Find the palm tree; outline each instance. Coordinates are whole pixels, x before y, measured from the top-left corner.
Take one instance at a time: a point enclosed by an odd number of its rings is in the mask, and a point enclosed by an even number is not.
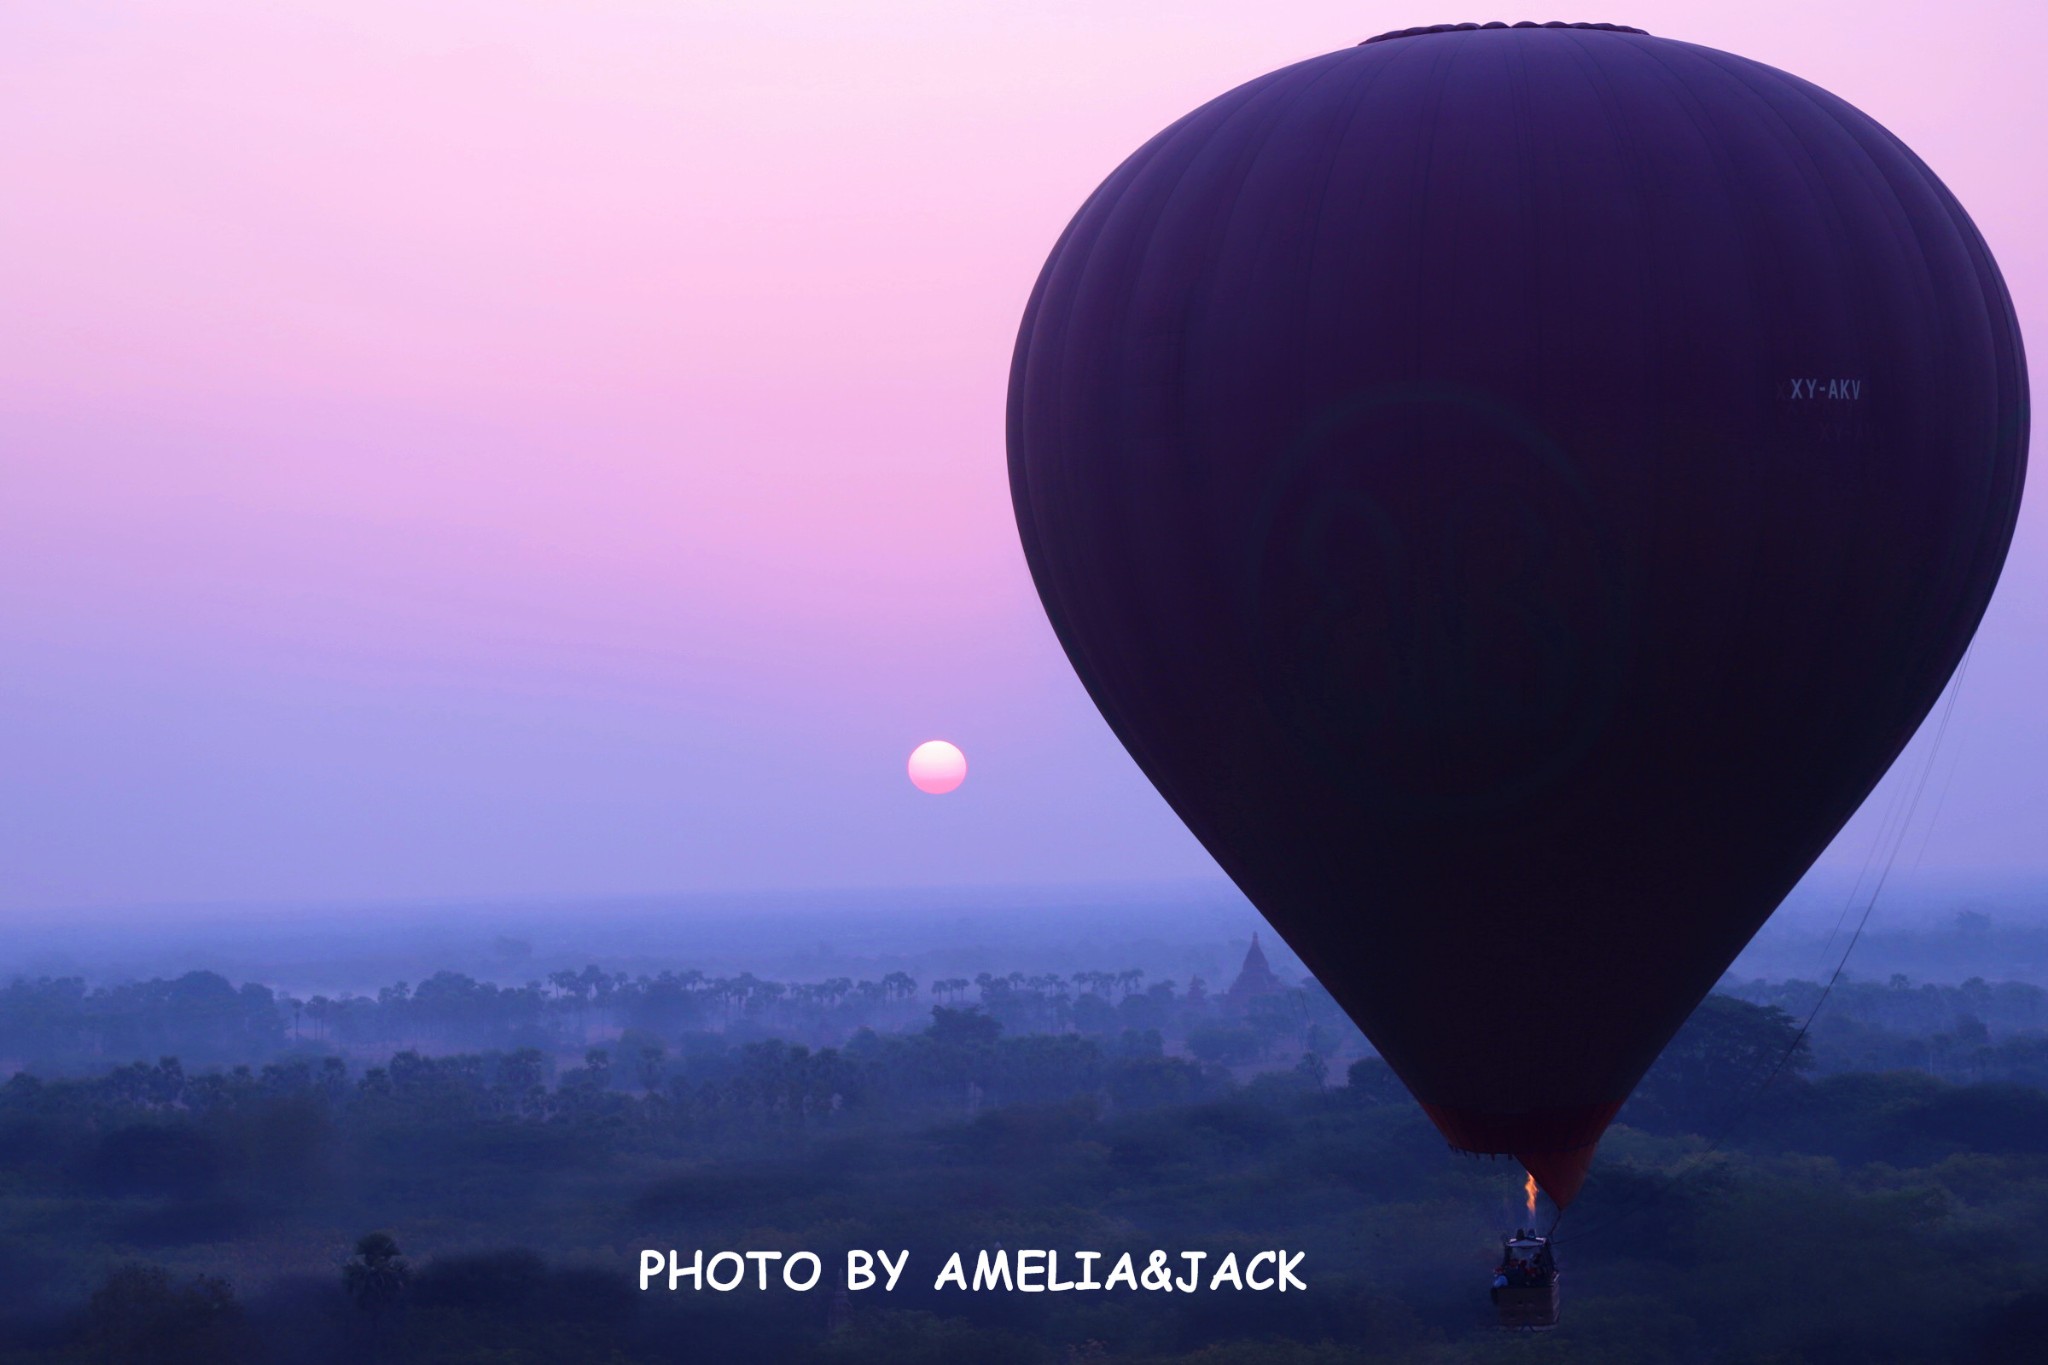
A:
[[[358,1308],[369,1317],[373,1339],[373,1348],[378,1358],[388,1357],[388,1331],[392,1315],[399,1306],[410,1283],[410,1268],[394,1238],[384,1232],[371,1232],[358,1240],[353,1257],[342,1266],[344,1290]]]

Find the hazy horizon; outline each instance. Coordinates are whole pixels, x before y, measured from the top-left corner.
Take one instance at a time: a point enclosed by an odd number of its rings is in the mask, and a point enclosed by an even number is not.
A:
[[[957,973],[1140,968],[1152,975],[1228,982],[1256,931],[1277,971],[1294,979],[1306,971],[1283,940],[1226,880],[1216,879],[997,887],[908,887],[513,900],[334,902],[281,906],[258,903],[109,908],[30,922],[35,932],[0,943],[0,978],[76,975],[103,983],[208,970],[297,992],[363,991],[447,969],[509,985],[593,963],[615,970],[686,969],[807,981],[906,970],[921,981]],[[1884,977],[1902,969],[1917,979],[1983,977],[2048,983],[2048,876],[1994,872],[1968,876],[1895,871],[1871,909],[1856,951],[1842,957],[1870,899],[1874,875],[1822,868],[1800,884],[1730,969],[1731,978],[1823,979],[1839,965],[1852,977]],[[1911,955],[1931,939],[1949,940],[1965,912],[1987,917],[2003,937],[1961,940],[1936,965],[1945,975],[1925,976]],[[2015,959],[2013,934],[2025,939],[2030,956]]]

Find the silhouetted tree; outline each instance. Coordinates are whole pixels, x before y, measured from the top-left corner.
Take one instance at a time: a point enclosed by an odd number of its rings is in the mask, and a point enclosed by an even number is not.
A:
[[[1733,1116],[1775,1072],[1795,1072],[1807,1065],[1807,1044],[1796,1020],[1777,1006],[1763,1006],[1718,993],[1707,997],[1689,1018],[1638,1087],[1622,1121],[1664,1131],[1710,1132]]]
[[[373,1231],[358,1240],[353,1257],[344,1264],[342,1274],[344,1288],[355,1305],[377,1322],[387,1319],[402,1301],[411,1279],[411,1270],[397,1242],[387,1233]]]

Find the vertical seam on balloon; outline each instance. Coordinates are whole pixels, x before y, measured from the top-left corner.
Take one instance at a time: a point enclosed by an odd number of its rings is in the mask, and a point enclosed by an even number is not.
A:
[[[1437,44],[1443,54],[1436,58],[1433,74],[1436,83],[1428,114],[1424,121],[1426,132],[1420,147],[1413,217],[1413,240],[1425,248],[1430,239],[1428,234],[1430,197],[1429,188],[1434,173],[1438,138],[1437,130],[1448,91],[1449,71],[1456,49],[1454,42]],[[1423,375],[1423,345],[1421,313],[1417,312],[1409,346],[1409,382],[1421,381]],[[1425,273],[1419,264],[1414,271],[1419,276]],[[1420,50],[1426,53],[1430,50],[1424,45]]]
[[[1254,257],[1264,254],[1265,240],[1272,226],[1270,213],[1259,215],[1248,224],[1244,188],[1272,157],[1276,139],[1293,132],[1298,121],[1314,122],[1326,116],[1314,106],[1314,91],[1325,83],[1348,75],[1358,63],[1358,48],[1336,52],[1327,67],[1293,92],[1288,107],[1270,122],[1256,141],[1241,151],[1230,207],[1208,238],[1209,255],[1186,302],[1186,315],[1191,319],[1209,308],[1221,273],[1219,262],[1241,230],[1251,238]],[[1306,217],[1312,222],[1318,219],[1338,152],[1334,145],[1325,155],[1322,177],[1315,180]],[[1237,563],[1236,545],[1226,544],[1213,525],[1203,524],[1203,533],[1222,554],[1214,556],[1218,564]],[[1295,352],[1284,358],[1279,370],[1290,373],[1287,381],[1299,385],[1305,358],[1297,342]],[[1190,357],[1183,348],[1175,381],[1183,394],[1187,391],[1186,368]],[[1393,62],[1367,62],[1372,77],[1363,85],[1368,89]],[[1214,583],[1228,610],[1228,599],[1235,595],[1227,581]],[[1354,89],[1350,95],[1353,113],[1364,96],[1364,89]],[[1298,273],[1304,285],[1313,278],[1313,271],[1284,272],[1283,278]],[[1230,647],[1244,649],[1244,642],[1233,638]],[[1316,251],[1312,240],[1307,248],[1311,261]]]
[[[1382,60],[1369,68],[1353,93],[1315,192],[1313,214],[1315,225],[1309,247],[1304,279],[1312,281],[1319,276],[1318,264],[1328,248],[1323,222],[1334,182],[1340,170],[1348,164],[1361,113],[1382,82],[1402,65],[1397,53],[1392,60]],[[1376,1053],[1382,1053],[1381,1041],[1367,1036]],[[1241,647],[1253,649],[1254,643],[1248,636],[1242,640]],[[1319,973],[1316,964],[1303,957],[1312,974]],[[1241,553],[1233,546],[1232,559],[1241,558]],[[1312,296],[1308,302],[1311,310],[1318,304]],[[1364,1025],[1353,1022],[1365,1034]],[[1241,633],[1247,628],[1240,624]]]
[[[1814,99],[1800,80],[1775,70],[1783,87],[1804,100],[1809,108],[1832,124],[1859,153],[1867,174],[1858,180],[1873,180],[1884,188],[1878,197],[1891,211],[1886,214],[1895,241],[1901,244],[1900,256],[1915,258],[1919,267],[1912,281],[1914,292],[1927,301],[1938,301],[1942,294],[1930,271],[1920,230],[1900,198],[1897,186],[1863,141],[1824,101]],[[1708,64],[1725,73],[1764,107],[1802,153],[1806,152],[1806,139],[1771,97],[1776,87],[1767,88],[1752,79],[1747,64],[1711,49],[1700,49]],[[1869,314],[1862,304],[1864,294],[1844,284],[1840,291],[1851,303],[1859,332],[1874,330],[1867,326]],[[1829,182],[1826,196],[1815,196],[1828,207],[1832,235],[1839,239],[1841,218],[1833,183]],[[1956,227],[1951,216],[1943,216],[1952,233]],[[1903,249],[1909,241],[1913,250]],[[1899,227],[1906,228],[1903,239]],[[1936,347],[1937,354],[1947,347]],[[1967,246],[1958,233],[1957,240]]]
[[[1722,74],[1749,95],[1753,106],[1760,107],[1768,113],[1770,122],[1780,133],[1777,139],[1782,145],[1788,141],[1800,150],[1802,162],[1813,162],[1804,131],[1781,110],[1772,98],[1776,86],[1762,84],[1750,78],[1759,65],[1709,48],[1684,45],[1709,67]],[[1810,197],[1826,206],[1831,239],[1839,243],[1843,235],[1843,216],[1838,203],[1839,197],[1833,179],[1822,172],[1821,181],[1826,189],[1826,194],[1812,193]],[[1853,810],[1832,828],[1817,838],[1804,861],[1809,862],[1820,855],[1833,841]],[[1902,742],[1899,747],[1886,756],[1881,766],[1868,776],[1867,786],[1874,787],[1905,747]],[[1868,311],[1852,303],[1856,334],[1861,335],[1876,330],[1867,325]],[[1904,213],[1893,192],[1891,207],[1899,212],[1886,215],[1896,236],[1898,220]],[[1913,292],[1929,299],[1935,296],[1926,278],[1923,258],[1921,288]],[[1797,78],[1771,68],[1762,68],[1772,72],[1784,85],[1799,86]],[[1892,811],[1888,809],[1877,843],[1872,848],[1873,855],[1893,817]],[[1861,296],[1857,291],[1843,287],[1837,292],[1859,301]],[[1837,118],[1834,125],[1851,141],[1857,141]],[[1871,162],[1866,150],[1858,142],[1858,150],[1863,152],[1866,163]],[[1814,177],[1810,172],[1804,178],[1810,186],[1814,183]],[[1658,63],[1668,67],[1661,54],[1657,54]],[[1881,169],[1873,166],[1880,179],[1885,179]],[[1813,170],[1821,169],[1815,162]],[[1896,795],[1892,807],[1897,805]]]
[[[1597,58],[1596,53],[1613,51],[1612,47],[1592,48],[1589,43],[1604,43],[1610,40],[1573,34],[1570,38],[1578,52],[1580,63],[1605,112],[1627,180],[1639,186],[1647,179],[1640,156],[1628,135],[1629,123],[1618,107],[1611,75]],[[1732,171],[1716,137],[1700,124],[1698,106],[1690,90],[1659,61],[1657,65],[1667,87],[1678,96],[1678,106],[1692,126],[1695,139],[1725,180]],[[1653,230],[1656,220],[1651,202],[1636,191],[1643,230]],[[1639,257],[1639,299],[1646,300],[1654,294],[1640,273],[1647,270],[1649,254],[1646,250]],[[1648,49],[1664,40],[1622,39],[1631,48]],[[1756,281],[1754,253],[1746,251],[1741,254],[1751,280]],[[1635,1080],[1654,1062],[1654,1054],[1641,1062]],[[1753,556],[1747,577],[1753,585],[1756,575]],[[1710,980],[1699,987],[1702,995],[1713,985]],[[1650,317],[1650,326],[1657,327],[1658,319]]]
[[[1228,166],[1236,168],[1234,178],[1226,172],[1222,181],[1231,204],[1219,223],[1209,224],[1204,236],[1208,251],[1213,254],[1230,234],[1241,200],[1242,183],[1261,159],[1276,132],[1287,125],[1291,115],[1300,109],[1310,89],[1339,75],[1356,56],[1350,48],[1285,69],[1296,78],[1286,86],[1275,86],[1271,111],[1260,111],[1265,124],[1261,136],[1248,146],[1234,149]],[[1229,873],[1235,848],[1220,830],[1211,828],[1201,809],[1183,800],[1176,784],[1163,779],[1163,770],[1146,755],[1144,746],[1132,745],[1133,755],[1148,776],[1161,772],[1154,780],[1163,797]],[[1203,307],[1204,281],[1217,273],[1213,268],[1197,273],[1196,283],[1182,302],[1183,321]],[[1186,186],[1183,176],[1164,197],[1154,222],[1169,221],[1173,216],[1173,203]],[[1251,115],[1250,108],[1242,106],[1211,130],[1210,142],[1220,141],[1228,122]],[[1133,281],[1130,293],[1138,293],[1143,283],[1142,268]],[[1184,375],[1175,381],[1182,393],[1187,388]],[[1183,353],[1178,364],[1184,369],[1186,357]],[[1129,327],[1127,318],[1119,327]]]
[[[1361,113],[1370,98],[1390,72],[1397,69],[1398,61],[1382,61],[1360,82],[1337,138],[1316,197],[1317,230],[1310,248],[1308,274],[1313,278],[1318,272],[1318,265],[1331,251],[1322,223],[1323,212],[1329,200],[1333,183],[1341,169],[1348,168],[1354,159],[1350,149],[1356,144]],[[1356,254],[1356,243],[1351,243],[1351,253]]]
[[[1999,321],[2010,316],[1989,305],[1987,296],[1994,287],[2003,293],[2003,285],[1984,243],[1960,205],[1928,167],[1881,124],[1855,110],[1859,120],[1854,126],[1842,117],[1843,102],[1791,75],[1766,67],[1784,86],[1858,149],[1865,170],[1861,187],[1873,200],[1890,208],[1885,217],[1903,256],[1916,257],[1920,268],[1914,293],[1927,302],[1938,302],[1942,292],[1932,274],[1920,225],[1901,197],[1899,184],[1872,150],[1864,129],[1904,156],[1905,165],[1931,199],[1943,209],[1943,219],[1953,243],[1973,268],[1979,299],[1986,303],[1986,341],[2000,372],[1995,386],[2003,392],[2008,374],[2021,373],[2015,353],[2000,345]],[[1706,64],[1722,72],[1752,96],[1803,151],[1806,143],[1799,129],[1770,97],[1777,86],[1764,87],[1750,77],[1757,64],[1708,48],[1683,45],[1705,59]],[[1985,568],[1987,555],[2002,560],[2009,540],[2009,528],[1991,527],[1991,518],[1981,515],[1970,519],[1989,533],[1980,535],[1966,562],[1958,560],[1950,577],[1966,599],[1968,583],[1996,577],[1996,565]],[[1960,611],[1945,624],[1943,652],[1966,644],[1988,606],[1992,592],[1986,591],[1974,614],[1969,613],[1966,601],[1959,602]],[[1886,754],[1876,773],[1881,777],[1901,756],[1921,727],[1917,723]],[[1923,715],[1937,703],[1957,670],[1953,667],[1942,674],[1940,684],[1923,705],[1909,697],[1911,709]],[[1999,481],[1995,475],[1987,481],[1987,498],[1997,498]],[[1816,857],[1839,831],[1839,825],[1812,851]],[[1840,223],[1830,190],[1830,222]],[[2014,462],[2016,479],[2024,467],[2022,452]],[[2017,491],[2007,504],[2016,516]],[[1665,66],[1662,53],[1646,53]]]
[[[1510,135],[1515,138],[1515,160],[1518,172],[1518,218],[1515,239],[1522,243],[1525,258],[1540,251],[1539,232],[1537,146],[1529,57],[1534,48],[1527,41],[1504,45],[1511,110]],[[1535,322],[1518,362],[1540,372],[1551,343],[1544,330],[1550,314],[1543,306],[1546,277],[1542,269],[1525,266],[1523,270],[1524,314]]]
[[[1941,292],[1927,267],[1927,255],[1918,229],[1891,179],[1854,130],[1823,102],[1813,98],[1798,78],[1770,69],[1783,80],[1775,87],[1768,89],[1750,78],[1749,64],[1714,50],[1699,49],[1710,65],[1726,74],[1763,106],[1807,161],[1812,161],[1801,132],[1772,99],[1773,88],[1782,88],[1804,99],[1808,107],[1832,124],[1860,154],[1868,177],[1881,186],[1890,211],[1886,215],[1896,239],[1902,224],[1915,250],[1900,253],[1917,257],[1919,269],[1914,281],[1915,292],[1927,301],[1939,300]],[[1869,314],[1860,306],[1863,292],[1845,287],[1840,291],[1853,302],[1859,331],[1869,330],[1864,324]],[[1828,195],[1816,197],[1828,207],[1831,226],[1842,222],[1831,183]],[[1951,218],[1947,225],[1954,230]]]
[[[1202,281],[1212,280],[1218,276],[1216,255],[1220,255],[1228,245],[1244,215],[1244,188],[1267,158],[1276,137],[1290,126],[1289,114],[1302,114],[1313,118],[1313,111],[1306,108],[1316,87],[1345,73],[1347,62],[1354,60],[1355,49],[1345,49],[1332,54],[1328,65],[1291,94],[1288,107],[1279,112],[1256,142],[1242,151],[1240,161],[1241,170],[1231,195],[1231,205],[1210,240],[1211,258],[1198,278]],[[1186,311],[1191,316],[1203,307],[1204,285],[1199,283],[1190,293]],[[1319,185],[1316,198],[1319,207],[1322,190],[1327,186],[1328,171],[1326,166],[1323,182]],[[1185,369],[1186,354],[1182,352],[1180,368]],[[1177,377],[1177,383],[1186,385],[1183,375]]]
[[[1833,125],[1861,154],[1869,176],[1884,187],[1895,235],[1902,223],[1920,265],[1921,295],[1928,300],[1939,300],[1941,293],[1928,264],[1929,253],[1919,223],[1909,211],[1891,174],[1871,151],[1859,129],[1846,122],[1828,98],[1819,98],[1804,81],[1789,76],[1784,84],[1820,116]],[[1945,623],[1941,654],[1968,644],[1995,591],[1997,573],[1974,613],[1968,609],[1966,586],[1984,576],[1985,550],[1994,548],[2001,562],[2010,536],[1981,533],[1967,555],[1953,562],[1951,577],[1959,588],[1957,608]],[[1977,244],[1965,213],[1925,163],[1912,156],[1905,165],[1929,197],[1943,209],[1942,220],[1951,238],[1973,269],[1980,304],[1984,299],[1985,266],[1972,247]],[[1997,320],[1986,307],[1983,321],[1983,339],[1996,364],[2002,359]],[[1862,123],[1900,149],[1904,144],[1867,115],[1861,115]],[[1917,724],[1885,764],[1886,773],[1899,760],[1920,730]],[[2000,494],[1996,469],[1985,481],[1986,511]],[[1961,663],[1946,670],[1928,706],[1935,706]],[[1994,401],[2001,409],[2004,384],[2002,374],[1994,380]],[[1993,418],[1993,460],[2000,458],[1996,449],[1998,418]],[[1972,520],[1986,528],[1992,518],[1981,514]]]
[[[1072,270],[1076,281],[1084,279],[1097,264],[1097,252],[1117,221],[1117,210],[1129,191],[1177,142],[1188,141],[1190,163],[1198,153],[1201,144],[1214,137],[1217,124],[1228,121],[1242,106],[1272,84],[1281,73],[1269,73],[1244,84],[1175,121],[1112,171],[1069,223],[1069,233],[1096,212],[1101,216],[1084,242],[1063,240],[1040,274],[1047,291],[1062,266]],[[1059,605],[1057,613],[1049,613],[1056,637],[1071,659],[1088,666],[1077,670],[1086,692],[1115,735],[1143,769],[1142,749],[1104,700],[1094,681],[1102,663],[1065,624],[1073,606],[1062,575],[1045,556],[1041,537],[1036,534],[1042,505],[1050,492],[1039,479],[1024,478],[1033,533],[1026,546],[1027,562],[1042,596]],[[1062,424],[1053,444],[1060,450],[1062,469],[1070,463],[1068,402],[1063,399],[1054,405]],[[1062,360],[1047,381],[1057,394],[1070,387],[1070,363]],[[1035,334],[1039,317],[1033,315],[1034,335],[1019,391],[1030,393],[1032,360],[1042,343]],[[1079,283],[1066,286],[1069,302],[1060,320],[1063,329],[1070,320],[1071,296],[1079,291]],[[1106,197],[1112,185],[1122,184],[1114,200]],[[1020,446],[1029,442],[1019,418]],[[1070,264],[1066,258],[1078,248],[1078,256]]]
[[[1288,108],[1299,98],[1306,67],[1320,66],[1324,69],[1306,77],[1311,85],[1340,63],[1346,53],[1337,53],[1285,68],[1269,80],[1251,83],[1257,88],[1209,124],[1199,144],[1191,148],[1188,159],[1174,175],[1173,182],[1145,216],[1134,259],[1135,263],[1119,292],[1113,349],[1128,354],[1132,304],[1146,283],[1144,259],[1157,237],[1160,225],[1173,219],[1175,205],[1205,155],[1218,146],[1226,129],[1236,121],[1255,116],[1275,123],[1283,119]],[[1145,744],[1132,742],[1118,722],[1111,722],[1148,778],[1159,766]],[[1187,820],[1183,805],[1172,785],[1155,783],[1173,808]],[[1131,576],[1141,582],[1146,576],[1141,565]],[[1127,556],[1135,551],[1127,546],[1122,552]],[[1248,158],[1253,154],[1240,152],[1238,156]],[[1207,827],[1198,817],[1197,826]]]
[[[1786,74],[1785,85],[1834,126],[1858,149],[1870,174],[1882,187],[1896,213],[1891,216],[1895,230],[1902,219],[1921,267],[1921,293],[1928,299],[1939,299],[1942,293],[1928,266],[1928,254],[1920,226],[1906,207],[1896,184],[1856,130],[1845,123],[1828,99],[1817,98],[1806,83]],[[1980,258],[1981,239],[1958,202],[1916,155],[1906,165],[1943,210],[1942,220],[1954,242],[1973,267],[1978,300],[1985,304],[1985,277],[1998,278],[1994,263],[1987,272],[1988,249]],[[1991,550],[2002,565],[2010,535],[1981,535],[1965,560],[1955,561],[1951,578],[1961,586],[1982,577],[1986,550]],[[1947,648],[1966,644],[1988,607],[1992,593],[1988,590],[1975,613],[1970,613],[1966,606],[1946,623]],[[2000,370],[2006,370],[2004,349],[2000,344],[1998,321],[1992,308],[1986,306],[1982,320],[1982,337]],[[1730,66],[1727,60],[1712,63],[1732,72],[1741,83],[1769,102],[1743,72]],[[1862,115],[1863,122],[1901,149],[1904,144],[1867,115]],[[1999,498],[1999,481],[1995,474],[1986,480],[1986,506]],[[1884,766],[1888,769],[1911,740],[1910,734]],[[2006,386],[2003,372],[1994,381],[1994,387],[2001,390]],[[2017,497],[2008,500],[2016,518]],[[1938,689],[1927,705],[1932,706],[1939,697]],[[1989,517],[1975,518],[1981,524],[1989,523]],[[1994,443],[1999,439],[1994,418]]]
[[[1666,50],[1649,44],[1630,44],[1647,65],[1655,69],[1665,89],[1673,95],[1675,103],[1684,110],[1700,146],[1706,150],[1719,175],[1721,186],[1742,182],[1738,169],[1725,153],[1722,130],[1688,83],[1665,58]],[[1767,269],[1768,264],[1744,242],[1741,257],[1752,285],[1752,297],[1761,297],[1774,291],[1775,275]],[[1748,544],[1741,599],[1752,604],[1758,597],[1759,564],[1754,539]],[[1701,121],[1703,113],[1717,125],[1711,129]],[[1723,196],[1732,198],[1723,188]]]
[[[1176,184],[1199,159],[1202,150],[1230,120],[1242,116],[1253,102],[1277,85],[1284,87],[1290,74],[1298,82],[1301,68],[1310,64],[1305,62],[1244,84],[1236,92],[1238,99],[1218,109],[1229,97],[1225,96],[1176,123],[1173,128],[1198,135],[1176,177]],[[1107,704],[1108,695],[1094,684],[1096,673],[1109,672],[1078,637],[1056,624],[1056,633],[1082,673],[1083,684],[1105,720],[1148,776],[1160,770],[1146,744],[1123,724],[1121,716]],[[1170,782],[1158,784],[1163,797],[1199,837],[1206,830],[1207,822],[1188,806]],[[1049,569],[1041,581],[1050,581],[1054,590],[1048,601],[1058,604],[1063,619],[1073,604],[1062,580],[1068,576]],[[1096,258],[1108,229],[1108,225],[1093,235],[1075,269],[1084,275],[1099,267]],[[1139,251],[1155,229],[1149,226],[1133,227],[1134,244],[1124,249]],[[1046,491],[1026,481],[1033,495],[1033,522]],[[1125,302],[1119,305],[1119,329],[1127,324],[1120,315],[1127,312],[1129,289],[1125,289]],[[1125,185],[1144,179],[1141,172],[1134,172]],[[1205,112],[1211,116],[1196,126],[1197,117]],[[1116,206],[1105,209],[1113,222]],[[1155,210],[1150,216],[1154,224],[1161,214]],[[1062,450],[1069,444],[1064,438],[1057,443]],[[1345,54],[1331,54],[1332,61]],[[1055,380],[1056,388],[1065,381]]]
[[[1641,161],[1627,135],[1628,120],[1620,109],[1611,80],[1594,54],[1599,50],[1589,44],[1611,42],[1615,39],[1593,38],[1581,31],[1568,30],[1566,39],[1587,86],[1602,109],[1626,183],[1639,187],[1643,180]],[[1649,302],[1656,292],[1649,277],[1648,252],[1639,252],[1633,282],[1635,311],[1653,328],[1659,324]],[[1638,187],[1630,192],[1636,207],[1638,227],[1647,234],[1653,223],[1651,205]],[[1634,674],[1637,667],[1637,648],[1631,640],[1626,674]],[[1630,614],[1634,616],[1635,590],[1633,582],[1625,585]],[[1711,149],[1712,141],[1700,132],[1694,119],[1694,128],[1702,143]],[[1661,368],[1656,379],[1662,392]],[[1620,39],[1634,45],[1634,39]]]
[[[1022,456],[1029,439],[1026,431],[1033,355],[1043,343],[1038,334],[1043,304],[1069,251],[1079,248],[1078,235],[1097,201],[1119,177],[1150,160],[1166,136],[1163,132],[1124,160],[1090,195],[1065,227],[1037,277],[1027,304],[1013,355],[1006,437],[1012,500],[1027,568],[1041,597],[1049,603],[1063,603],[1065,596],[1057,574],[1046,558],[1038,530],[1040,493]],[[1065,611],[1048,611],[1048,620],[1063,651],[1074,661],[1087,658],[1086,648],[1065,628]],[[1105,225],[1096,222],[1088,236],[1089,249]],[[1101,711],[1085,672],[1080,679]],[[1185,118],[1170,126],[1167,132],[1179,127]]]
[[[1972,268],[1977,292],[1984,306],[1984,334],[1997,366],[1995,383],[2001,419],[1993,434],[1994,447],[2002,439],[2003,413],[2010,407],[2021,423],[2025,423],[2026,389],[2023,344],[2007,287],[1982,234],[1961,203],[1925,162],[1882,124],[1863,115],[1867,129],[1901,156],[1907,167],[1943,211],[1943,220]],[[1970,572],[1958,576],[1967,579],[1981,575],[1987,556],[1998,560],[1989,575],[1994,581],[1993,591],[1964,630],[1960,621],[1951,624],[1967,640],[1974,632],[1996,591],[1995,581],[2008,554],[2024,481],[2026,434],[2022,426],[2005,488],[1996,477],[1988,480],[1987,500],[2006,504],[2001,528],[1981,539],[1971,558]],[[1919,227],[1899,196],[1898,187],[1857,130],[1846,124],[1833,106],[1841,101],[1792,77],[1791,86],[1854,141],[1890,195],[1918,247],[1921,240]],[[1939,296],[1929,276],[1928,294]]]
[[[1761,114],[1756,127],[1785,154],[1787,166],[1805,189],[1806,200],[1819,209],[1828,227],[1827,243],[1837,245],[1845,238],[1844,219],[1827,183],[1828,179],[1797,130],[1761,89],[1745,78],[1746,72],[1715,59],[1728,56],[1711,49],[1680,43],[1663,44],[1631,43],[1645,63],[1652,67],[1686,106],[1695,107],[1698,102],[1685,77],[1678,72],[1670,59],[1682,51],[1723,82],[1745,93],[1751,108]],[[1752,550],[1740,595],[1746,611],[1769,597],[1768,586],[1759,582],[1761,567]],[[1714,138],[1706,136],[1702,128],[1703,144],[1713,149],[1726,177],[1731,174]],[[1859,335],[1871,330],[1862,325],[1863,310],[1856,308],[1854,332]],[[1836,293],[1849,297],[1855,294],[1844,281],[1837,284]],[[1733,57],[1729,60],[1752,67],[1758,65]],[[1749,182],[1732,176],[1738,184]],[[1696,113],[1692,120],[1699,127]],[[1830,258],[1840,254],[1831,250]]]

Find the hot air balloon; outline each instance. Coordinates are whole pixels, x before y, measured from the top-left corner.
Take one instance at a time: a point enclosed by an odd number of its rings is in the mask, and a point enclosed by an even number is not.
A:
[[[1456,1149],[1516,1155],[1560,1207],[1577,1194],[1600,1135],[1662,1047],[1900,753],[1956,668],[1991,594],[2012,534],[2024,475],[2026,380],[2013,309],[1989,250],[1954,196],[1898,138],[1838,97],[1762,63],[1613,25],[1494,25],[1407,30],[1276,70],[1206,103],[1140,147],[1079,209],[1037,279],[1013,356],[1007,441],[1015,515],[1037,591],[1072,664],[1116,735],[1188,827],[1349,1013]]]

